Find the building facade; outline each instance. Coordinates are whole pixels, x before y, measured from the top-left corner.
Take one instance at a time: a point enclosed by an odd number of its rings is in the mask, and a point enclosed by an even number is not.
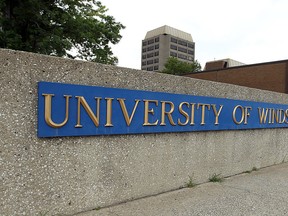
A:
[[[162,71],[166,62],[169,57],[175,57],[182,61],[190,63],[194,62],[195,56],[195,44],[193,41],[191,34],[184,32],[166,25],[147,32],[144,40],[142,40],[141,70],[154,71]]]
[[[261,63],[248,65],[239,66],[221,69],[214,69],[183,75],[188,77],[219,82],[226,83],[243,86],[260,89],[284,93],[288,94],[288,60],[281,60],[283,61],[278,61]]]

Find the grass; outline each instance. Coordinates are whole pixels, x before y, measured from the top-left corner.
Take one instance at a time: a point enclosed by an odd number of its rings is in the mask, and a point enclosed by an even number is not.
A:
[[[218,174],[214,173],[209,179],[210,182],[223,182],[224,180],[224,178],[220,176],[222,175],[220,174]]]
[[[246,173],[248,173],[249,174],[255,171],[256,171],[260,170],[256,167],[251,168],[253,169],[243,172]]]
[[[191,176],[189,176],[189,180],[186,184],[186,187],[191,188],[197,185],[193,182],[193,180]]]

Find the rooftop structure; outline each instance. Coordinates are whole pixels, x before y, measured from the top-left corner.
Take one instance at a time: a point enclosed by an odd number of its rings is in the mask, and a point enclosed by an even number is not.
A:
[[[228,68],[233,67],[244,65],[245,65],[244,63],[228,58],[227,59],[217,60],[206,62],[204,70],[212,70]]]

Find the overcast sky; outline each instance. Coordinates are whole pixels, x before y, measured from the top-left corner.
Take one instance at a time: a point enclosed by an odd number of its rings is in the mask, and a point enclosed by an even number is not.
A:
[[[139,69],[141,68],[141,43],[145,36],[147,31],[166,25],[190,33],[195,43],[195,59],[201,63],[203,69],[206,62],[226,58],[230,58],[248,64],[258,63],[288,59],[288,0],[217,0],[179,0],[173,1],[165,0],[99,0],[109,9],[107,14],[112,15],[116,20],[127,27],[120,32],[123,37],[117,45],[112,46],[112,50],[114,54],[119,60],[118,66]]]

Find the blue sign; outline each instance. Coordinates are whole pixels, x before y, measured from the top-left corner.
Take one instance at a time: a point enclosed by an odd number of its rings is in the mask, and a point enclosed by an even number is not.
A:
[[[38,137],[82,136],[125,134],[157,133],[166,132],[185,132],[198,131],[227,130],[273,128],[288,128],[288,104],[277,104],[209,97],[180,94],[112,88],[45,82],[38,82]]]

